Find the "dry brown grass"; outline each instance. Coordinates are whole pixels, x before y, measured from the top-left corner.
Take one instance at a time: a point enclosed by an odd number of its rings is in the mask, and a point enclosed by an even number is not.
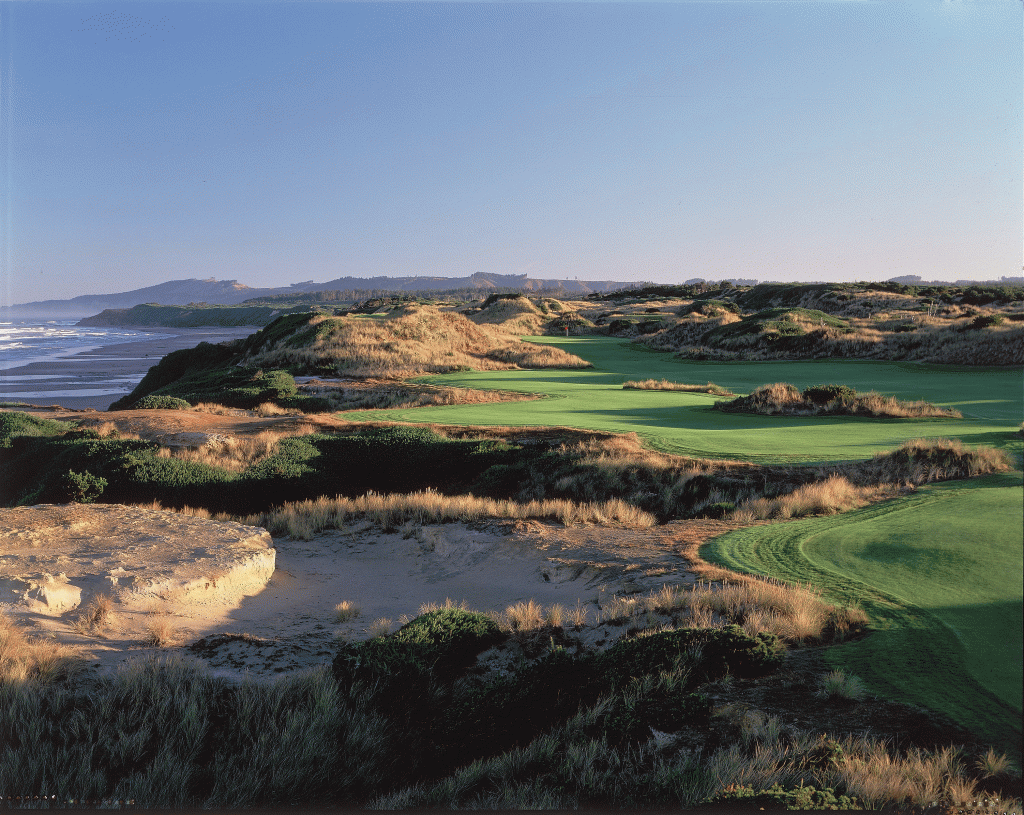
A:
[[[480,498],[470,495],[446,496],[431,489],[414,493],[382,495],[372,492],[356,498],[321,498],[288,504],[266,513],[238,518],[241,523],[266,527],[274,535],[284,534],[307,540],[319,531],[344,528],[345,524],[356,517],[367,520],[387,530],[396,530],[405,522],[424,523],[469,522],[486,518],[509,519],[544,519],[557,520],[568,526],[587,523],[616,524],[632,528],[645,528],[655,525],[654,517],[622,501],[614,500],[590,504],[580,504],[564,500],[543,500],[520,503],[515,501]]]
[[[545,617],[542,606],[534,600],[530,599],[507,607],[504,614],[508,629],[514,632],[527,631],[539,629],[545,625]]]
[[[762,712],[734,705],[717,712],[739,726],[743,743],[719,750],[708,761],[706,767],[715,779],[717,790],[746,786],[761,790],[777,783],[787,788],[810,785],[820,789],[827,787],[857,798],[865,808],[898,811],[920,810],[936,806],[955,807],[966,805],[979,812],[1020,812],[1020,801],[993,795],[977,795],[977,783],[967,775],[958,748],[946,747],[933,750],[912,749],[900,754],[883,741],[866,737],[849,737],[836,741],[825,734],[815,735],[805,731],[791,730],[783,736],[780,727]],[[827,754],[833,751],[836,758],[826,763],[806,761],[809,756]]]
[[[78,650],[49,640],[28,637],[8,616],[0,614],[0,687],[7,683],[15,684],[33,680],[45,682],[54,681],[76,675],[85,669],[86,664]]]
[[[477,404],[520,401],[538,399],[541,395],[504,391],[446,387],[415,383],[404,383],[371,381],[353,381],[340,384],[314,380],[299,387],[301,392],[315,394],[327,399],[334,411],[351,410],[405,408],[465,404]]]
[[[251,411],[237,408],[232,408],[214,403],[200,402],[193,406],[190,411],[194,412],[205,413],[213,415],[242,416],[252,416]]]
[[[732,412],[744,412],[768,415],[843,415],[894,418],[920,418],[929,417],[962,418],[962,414],[955,409],[938,407],[923,400],[911,401],[901,400],[874,392],[860,394],[848,399],[836,399],[825,404],[818,404],[806,398],[790,383],[774,383],[758,387],[746,397],[741,397],[729,402],[718,402],[713,406],[718,410]]]
[[[199,448],[174,448],[162,447],[156,452],[159,457],[170,458],[199,463],[237,473],[242,471],[273,454],[282,439],[297,436],[309,435],[318,431],[313,425],[301,424],[295,428],[287,430],[267,430],[255,434],[240,436],[230,436],[214,440]]]
[[[347,622],[359,616],[361,611],[358,605],[351,601],[346,600],[339,603],[335,606],[335,622],[340,624]]]
[[[113,619],[113,600],[106,594],[96,594],[85,607],[81,609],[72,622],[72,627],[80,633],[94,636],[101,635]]]
[[[680,615],[688,608],[692,620],[701,619],[701,624],[690,622],[697,627],[722,619],[741,625],[751,634],[761,631],[773,633],[788,642],[808,642],[841,639],[867,625],[868,617],[860,608],[838,608],[823,601],[819,592],[808,586],[797,586],[777,580],[736,573],[704,561],[699,550],[704,543],[726,532],[749,525],[743,522],[727,521],[703,521],[694,523],[676,540],[691,569],[702,581],[677,601]],[[653,602],[663,602],[672,595],[657,593]]]
[[[703,610],[745,628],[751,635],[760,632],[773,633],[788,642],[813,642],[841,638],[848,632],[867,624],[867,617],[861,610],[838,608],[823,601],[819,592],[808,586],[794,586],[781,581],[743,576],[736,574],[719,586],[705,581],[694,588],[689,599],[690,614]]]
[[[873,498],[878,497],[878,489],[874,487],[856,487],[844,476],[834,475],[824,480],[804,485],[789,493],[777,497],[749,499],[740,503],[728,516],[733,521],[751,521],[759,519],[785,519],[810,515],[834,514],[865,505]]]
[[[809,294],[798,308],[815,309],[845,319],[849,325],[845,328],[822,326],[796,312],[788,320],[804,330],[803,336],[779,338],[774,333],[741,335],[715,344],[709,335],[713,329],[741,319],[733,313],[707,319],[695,314],[685,316],[669,329],[637,340],[653,347],[693,358],[731,360],[738,359],[755,360],[820,358],[843,358],[907,360],[935,363],[969,365],[1018,365],[1024,363],[1024,327],[1014,321],[980,328],[973,327],[974,318],[1008,313],[1004,310],[945,307],[941,316],[927,316],[915,310],[917,299],[896,295],[890,297],[875,292],[850,301],[842,301],[828,295]]]
[[[910,484],[914,486],[931,482],[969,478],[1008,471],[1012,466],[1008,455],[1003,451],[987,446],[968,447],[960,439],[939,438],[935,439],[916,439],[905,443],[892,452],[876,454],[871,460],[847,465],[845,473],[856,485]]]
[[[134,439],[140,439],[140,436],[132,432],[119,429],[116,423],[108,420],[99,421],[95,420],[85,419],[80,422],[81,427],[90,429],[96,433],[100,438],[116,438],[125,440]]]
[[[253,411],[256,416],[265,417],[293,415],[300,412],[298,411],[290,410],[268,401],[259,404]]]
[[[633,380],[622,383],[623,389],[633,389],[706,393],[718,396],[733,396],[733,393],[722,387],[710,382],[705,385],[672,382],[664,379],[660,380],[648,379],[646,380]]]
[[[246,364],[267,367],[308,368],[322,372],[324,364],[332,364],[337,375],[346,377],[403,379],[430,373],[445,373],[461,369],[498,370],[521,367],[590,368],[590,363],[556,348],[525,343],[496,328],[478,325],[460,314],[440,311],[432,307],[410,306],[382,318],[314,317],[307,328],[299,329],[304,338],[300,347],[289,347],[290,338],[284,339],[274,347],[245,360]]]
[[[146,630],[145,644],[152,647],[168,647],[177,644],[181,638],[181,634],[170,618],[166,616],[159,616],[148,623]]]
[[[535,335],[541,333],[544,325],[549,319],[525,295],[513,298],[501,298],[469,317],[469,319],[478,325],[488,325],[504,332],[519,335]]]

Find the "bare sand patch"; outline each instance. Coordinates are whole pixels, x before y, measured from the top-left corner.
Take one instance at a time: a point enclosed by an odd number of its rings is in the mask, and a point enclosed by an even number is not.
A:
[[[640,532],[592,527],[568,528],[533,521],[428,525],[387,533],[364,522],[308,540],[271,539],[263,529],[135,507],[72,505],[18,508],[0,512],[3,538],[0,559],[1,608],[30,633],[78,646],[96,668],[106,673],[126,659],[177,649],[204,659],[217,676],[264,678],[331,662],[337,638],[366,639],[370,629],[395,628],[418,614],[422,605],[450,600],[475,610],[501,612],[511,605],[532,600],[544,606],[589,606],[594,613],[613,597],[657,590],[664,584],[693,583],[686,558],[679,554],[674,525]],[[63,605],[57,591],[51,608],[39,594],[47,576],[66,588]],[[110,598],[96,626],[83,625],[98,598]],[[360,613],[338,623],[337,605],[348,600]]]

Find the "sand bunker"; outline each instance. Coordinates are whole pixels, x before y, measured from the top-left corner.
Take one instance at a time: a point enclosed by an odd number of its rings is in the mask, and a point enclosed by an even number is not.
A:
[[[331,661],[338,637],[360,640],[387,623],[393,630],[427,603],[442,603],[448,598],[479,611],[501,611],[512,604],[532,599],[544,605],[594,605],[612,596],[653,590],[665,583],[693,582],[669,530],[634,531],[593,528],[567,529],[537,522],[505,522],[486,525],[442,524],[386,533],[365,523],[305,540],[271,540],[265,530],[235,523],[198,519],[172,512],[112,505],[70,505],[0,509],[0,609],[32,633],[81,647],[94,666],[105,672],[129,658],[179,650],[205,660],[216,675],[266,677]],[[344,600],[359,608],[359,615],[339,624],[335,607]],[[99,597],[109,597],[105,613],[95,626],[89,622]]]

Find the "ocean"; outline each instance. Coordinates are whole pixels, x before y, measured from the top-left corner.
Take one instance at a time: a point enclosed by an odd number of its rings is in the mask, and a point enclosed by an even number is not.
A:
[[[112,371],[104,372],[105,357],[88,353],[102,347],[136,341],[162,339],[173,335],[116,328],[75,326],[76,320],[0,320],[0,400],[28,399],[33,400],[79,397],[115,396],[130,392],[155,360],[143,359],[134,367],[138,370],[127,376],[123,365],[110,365]],[[36,363],[30,373],[7,373],[12,370]],[[43,372],[47,363],[54,365],[54,372]],[[118,361],[132,361],[132,357],[116,357]],[[80,373],[73,368],[82,365]]]

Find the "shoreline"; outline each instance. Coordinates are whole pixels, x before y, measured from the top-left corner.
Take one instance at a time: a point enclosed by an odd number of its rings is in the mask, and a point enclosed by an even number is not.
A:
[[[192,328],[176,328],[145,326],[131,329],[144,333],[161,335],[153,338],[96,346],[57,358],[30,362],[0,372],[0,402],[20,402],[37,407],[59,406],[67,409],[104,411],[115,401],[133,390],[151,368],[172,351],[195,347],[201,342],[218,343],[247,337],[259,330],[260,326]]]

